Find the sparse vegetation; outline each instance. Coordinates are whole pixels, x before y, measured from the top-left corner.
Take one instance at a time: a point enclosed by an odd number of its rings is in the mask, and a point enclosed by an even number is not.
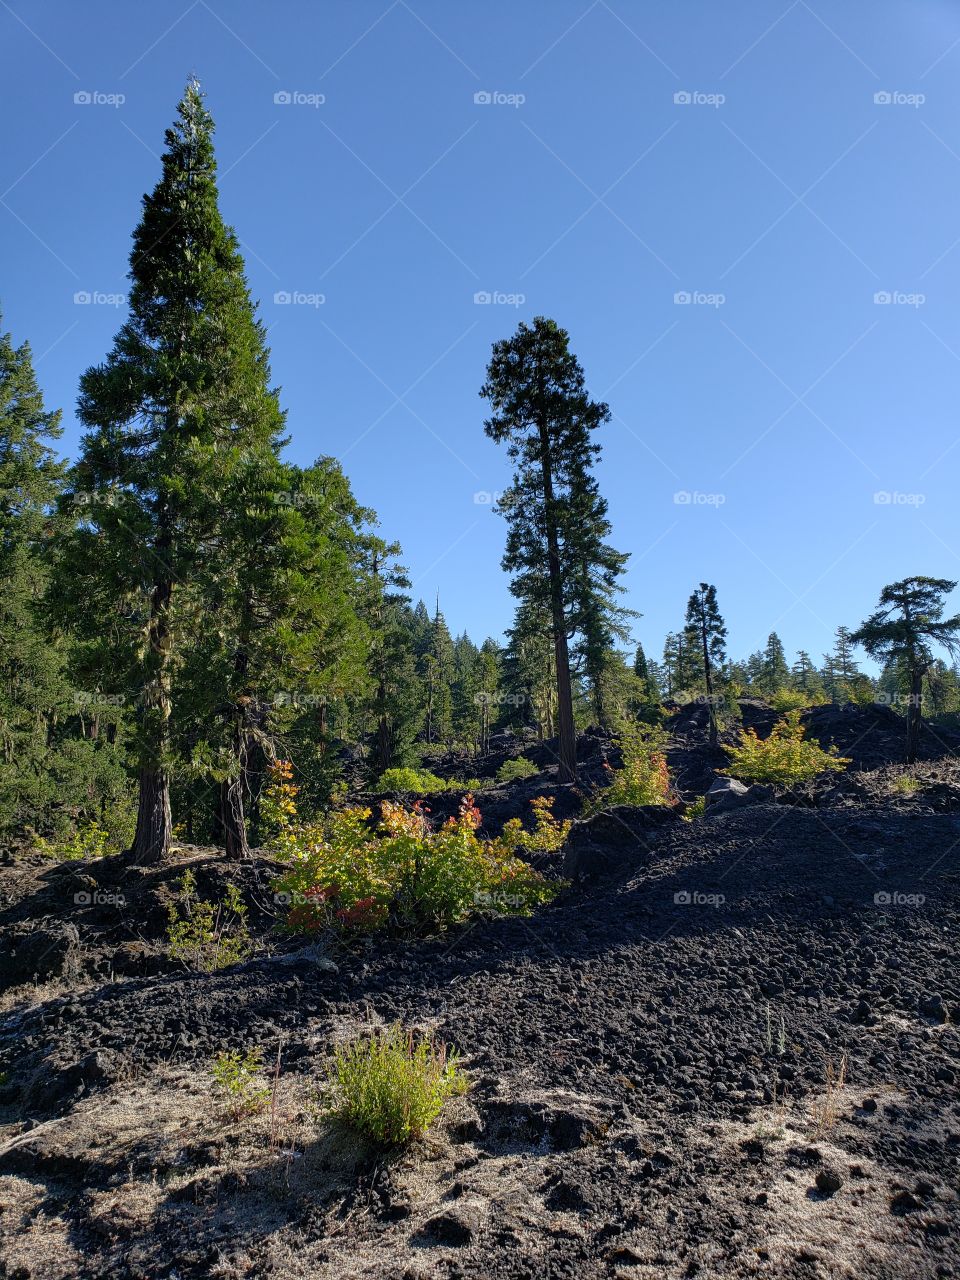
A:
[[[219,905],[196,897],[196,879],[193,869],[187,869],[182,876],[178,903],[169,904],[167,939],[169,955],[198,970],[212,972],[243,961],[251,954],[254,945],[247,926],[247,908],[236,886],[228,883],[224,900]]]
[[[496,780],[501,783],[507,783],[535,776],[538,772],[536,765],[531,761],[523,757],[507,760],[501,765],[496,774]]]
[[[617,770],[609,769],[610,783],[591,797],[584,811],[591,813],[613,805],[669,805],[675,799],[670,779],[665,752],[666,734],[660,728],[631,721],[621,724],[618,735],[623,757],[623,767]]]
[[[247,1115],[256,1114],[266,1109],[271,1097],[271,1091],[263,1077],[263,1053],[259,1047],[244,1051],[238,1050],[224,1051],[217,1054],[211,1069],[211,1074],[219,1092],[225,1098],[227,1107],[232,1119],[236,1121]]]
[[[706,796],[699,796],[684,808],[681,817],[684,821],[691,822],[703,816],[706,811]]]
[[[398,1023],[386,1030],[377,1031],[336,1047],[330,1074],[337,1096],[335,1110],[345,1120],[376,1142],[391,1146],[421,1137],[439,1115],[447,1099],[467,1091],[469,1083],[459,1064],[459,1056],[444,1044],[405,1029]]]
[[[789,786],[809,780],[824,772],[842,770],[850,761],[839,756],[834,748],[825,752],[817,743],[807,740],[798,708],[786,713],[776,724],[767,738],[762,740],[753,729],[742,729],[739,746],[723,746],[731,760],[731,766],[724,772],[745,782],[771,783]]]

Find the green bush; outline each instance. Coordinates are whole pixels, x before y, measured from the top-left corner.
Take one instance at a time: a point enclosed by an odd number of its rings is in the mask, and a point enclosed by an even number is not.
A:
[[[273,763],[262,806],[274,831],[267,847],[275,858],[289,864],[289,870],[273,884],[278,901],[291,903],[285,924],[290,930],[312,932],[329,928],[375,929],[392,921],[405,927],[432,929],[458,923],[492,904],[506,914],[529,915],[537,905],[550,901],[562,886],[548,879],[517,855],[522,851],[550,851],[561,847],[571,824],[554,820],[549,796],[532,800],[533,830],[526,829],[518,818],[507,822],[499,839],[483,839],[477,834],[482,817],[470,793],[461,798],[458,813],[434,830],[423,802],[417,800],[410,809],[390,801],[381,802],[381,819],[373,828],[370,809],[356,806],[332,810],[320,821],[302,822],[297,811],[297,790],[287,761]]]
[[[437,793],[452,789],[459,789],[459,783],[453,786],[443,779],[425,769],[411,767],[387,768],[374,785],[377,792],[397,792],[411,794],[426,794]]]
[[[235,1122],[244,1116],[262,1112],[269,1101],[271,1094],[261,1074],[263,1068],[262,1049],[256,1048],[244,1052],[237,1050],[220,1052],[216,1057],[210,1072],[221,1094],[225,1096],[229,1112]]]
[[[614,805],[669,805],[674,799],[665,753],[666,735],[664,730],[630,721],[620,726],[618,733],[624,762],[622,769],[614,770],[605,765],[610,777],[609,785],[595,792],[584,810],[587,815]]]
[[[722,771],[745,782],[756,782],[789,785],[809,780],[826,771],[840,771],[851,761],[838,756],[835,748],[825,752],[816,742],[806,740],[804,727],[800,723],[800,709],[793,709],[777,722],[766,739],[760,739],[753,729],[742,730],[739,746],[724,746],[724,751],[731,757],[730,769]]]
[[[396,1145],[421,1136],[439,1114],[448,1097],[466,1092],[470,1085],[460,1068],[458,1055],[444,1044],[416,1035],[398,1023],[389,1028],[336,1047],[330,1075],[338,1096],[335,1111],[345,1120],[379,1144]]]
[[[539,771],[534,763],[523,757],[505,760],[497,772],[496,778],[499,783],[506,783],[535,776]]]
[[[246,925],[247,908],[236,886],[228,883],[224,901],[218,905],[196,897],[195,873],[189,868],[181,878],[179,904],[170,903],[168,910],[169,919],[167,934],[169,955],[198,970],[211,972],[242,962],[251,954],[254,946]]]

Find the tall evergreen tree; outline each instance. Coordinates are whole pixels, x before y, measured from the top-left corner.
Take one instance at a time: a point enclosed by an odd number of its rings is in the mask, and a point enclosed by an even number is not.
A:
[[[695,629],[701,657],[709,719],[709,734],[711,746],[716,747],[718,742],[718,723],[714,692],[717,669],[722,666],[726,658],[725,646],[727,631],[717,603],[716,590],[713,585],[701,582],[689,599],[686,617],[687,626]]]
[[[814,698],[822,694],[822,681],[815,665],[806,651],[800,649],[792,669],[793,682],[795,687],[809,697]]]
[[[50,567],[49,543],[55,503],[63,484],[63,468],[55,459],[51,443],[61,435],[59,411],[47,412],[34,374],[29,344],[14,347],[10,334],[0,333],[0,831],[35,821],[46,806],[52,719],[58,703],[62,714],[67,710],[69,692],[62,668],[62,656],[55,650],[43,609]]]
[[[894,660],[902,662],[909,681],[906,746],[906,762],[916,761],[922,717],[921,699],[923,679],[933,663],[932,644],[940,644],[954,658],[960,651],[960,614],[944,618],[945,596],[956,588],[956,581],[915,575],[885,586],[881,592],[879,606],[849,639],[851,643],[861,645],[871,657],[886,663]]]
[[[204,605],[190,596],[206,570],[204,560],[224,533],[223,498],[239,465],[273,456],[281,442],[283,418],[270,378],[263,328],[256,319],[235,234],[222,221],[218,206],[212,123],[197,82],[190,82],[179,105],[175,124],[167,131],[160,183],[145,200],[130,259],[130,312],[105,363],[88,370],[82,377],[78,416],[88,429],[74,478],[77,488],[115,497],[115,505],[99,502],[73,540],[72,570],[87,593],[108,609],[123,606],[130,693],[137,706],[138,818],[132,853],[142,863],[164,857],[171,839],[170,776],[176,754],[171,740],[172,686],[189,615]]]
[[[501,509],[509,525],[503,567],[512,575],[511,590],[519,599],[548,610],[551,622],[559,736],[559,778],[563,783],[576,780],[576,740],[568,638],[592,616],[591,644],[599,635],[598,616],[609,625],[611,596],[625,559],[606,542],[610,532],[606,503],[600,495],[591,470],[600,450],[592,435],[610,417],[607,405],[588,398],[581,366],[569,348],[568,334],[554,322],[538,316],[530,326],[521,323],[512,338],[496,343],[480,395],[489,401],[493,412],[484,425],[489,438],[506,445],[515,472]]]
[[[760,687],[765,695],[770,696],[788,685],[790,673],[783,644],[776,632],[770,632],[763,653],[760,680]]]

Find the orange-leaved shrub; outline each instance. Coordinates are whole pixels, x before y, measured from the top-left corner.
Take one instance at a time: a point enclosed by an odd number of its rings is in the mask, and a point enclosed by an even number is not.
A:
[[[526,915],[555,895],[559,887],[517,856],[519,850],[535,851],[559,848],[570,824],[554,820],[549,799],[534,801],[534,830],[526,830],[518,819],[508,823],[501,838],[481,839],[477,833],[482,818],[471,794],[463,797],[457,814],[434,830],[422,801],[409,808],[387,801],[382,802],[380,821],[372,826],[370,808],[355,806],[332,810],[317,821],[303,822],[296,815],[296,790],[282,762],[273,768],[264,811],[276,824],[276,834],[269,846],[276,857],[291,864],[275,885],[279,900],[289,903],[287,927],[308,933],[328,928],[375,929],[391,921],[401,927],[424,929],[456,923],[479,911],[494,909],[506,914]]]

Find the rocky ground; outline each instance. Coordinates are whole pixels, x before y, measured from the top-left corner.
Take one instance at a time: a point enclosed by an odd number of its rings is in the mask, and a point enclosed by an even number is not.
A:
[[[271,864],[258,858],[239,872],[205,851],[186,849],[172,870],[131,869],[119,860],[57,866],[25,859],[0,869],[0,925],[9,944],[0,1030],[0,1276],[11,1277],[447,1277],[663,1277],[960,1278],[960,971],[960,770],[946,741],[909,771],[896,764],[895,723],[831,708],[816,727],[856,761],[850,772],[791,798],[761,792],[689,823],[670,813],[626,808],[581,823],[555,866],[578,876],[553,904],[528,921],[491,917],[431,941],[375,940],[356,948],[302,946],[272,938]],[[422,1141],[399,1153],[361,1144],[325,1114],[325,1064],[335,1039],[397,1018],[432,1031],[461,1050],[473,1084]],[[186,863],[206,893],[232,879],[240,884],[264,946],[247,964],[211,975],[188,973],[162,955],[167,902]],[[212,1091],[209,1064],[219,1049],[257,1045],[279,1066],[273,1106],[263,1115],[231,1121]],[[677,714],[671,751],[690,795],[714,779],[695,708]]]

